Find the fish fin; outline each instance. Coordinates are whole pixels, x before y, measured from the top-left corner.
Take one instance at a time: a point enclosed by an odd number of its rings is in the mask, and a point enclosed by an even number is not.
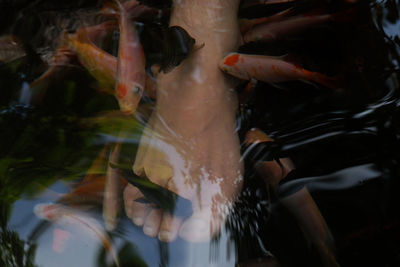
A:
[[[301,61],[297,55],[290,53],[288,53],[281,56],[278,56],[277,58],[284,61],[292,64],[298,67],[302,67]]]
[[[341,91],[343,90],[342,85],[340,80],[341,80],[339,76],[335,76],[331,77],[320,73],[313,73],[312,79],[311,80],[317,83],[335,91]]]

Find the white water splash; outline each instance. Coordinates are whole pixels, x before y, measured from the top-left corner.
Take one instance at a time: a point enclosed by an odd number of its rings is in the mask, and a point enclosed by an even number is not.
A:
[[[29,105],[31,101],[32,96],[32,92],[30,87],[28,83],[26,82],[25,81],[22,85],[22,86],[19,99],[19,103],[26,105]]]

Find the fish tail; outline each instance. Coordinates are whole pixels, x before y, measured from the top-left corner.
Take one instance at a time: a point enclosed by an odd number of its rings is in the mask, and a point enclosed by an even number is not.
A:
[[[319,73],[314,73],[313,72],[311,81],[312,80],[317,83],[322,85],[333,90],[338,91],[342,89],[339,77],[337,76],[332,77]]]

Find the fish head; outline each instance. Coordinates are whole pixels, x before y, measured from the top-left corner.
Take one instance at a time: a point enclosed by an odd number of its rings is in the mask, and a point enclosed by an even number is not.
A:
[[[38,218],[47,220],[52,221],[56,220],[56,219],[60,218],[61,215],[58,208],[57,209],[57,205],[53,204],[47,204],[41,203],[43,204],[39,204],[35,205],[34,209],[34,213]]]
[[[222,71],[240,79],[242,79],[249,80],[250,78],[246,70],[242,65],[246,63],[244,61],[240,54],[236,53],[230,53],[220,61],[219,66]]]
[[[141,83],[133,82],[128,82],[126,83],[118,83],[116,91],[117,97],[121,111],[126,114],[131,114],[135,112],[138,106],[144,91],[144,87]]]

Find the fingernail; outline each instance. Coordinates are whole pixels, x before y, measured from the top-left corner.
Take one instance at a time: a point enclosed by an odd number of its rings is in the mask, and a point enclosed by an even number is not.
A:
[[[153,227],[149,226],[150,225],[145,225],[143,228],[143,232],[147,235],[152,236],[154,235],[153,231]]]
[[[160,231],[160,232],[158,237],[160,241],[167,242],[172,241],[173,237],[173,234],[169,231],[167,231],[163,230],[165,231]]]
[[[140,217],[136,216],[132,218],[133,223],[137,225],[138,226],[142,226],[144,224],[144,220],[143,217]]]

